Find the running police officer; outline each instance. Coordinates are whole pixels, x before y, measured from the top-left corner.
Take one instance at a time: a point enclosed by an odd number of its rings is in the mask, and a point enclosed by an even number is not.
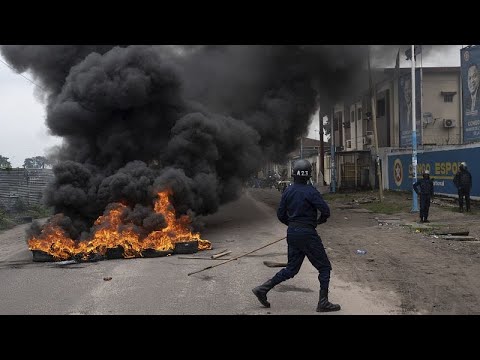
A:
[[[316,312],[323,312],[338,311],[341,307],[337,304],[333,304],[328,301],[328,294],[331,268],[331,264],[326,253],[322,242],[316,230],[316,226],[326,222],[331,213],[329,207],[315,187],[307,183],[311,176],[312,166],[307,160],[302,159],[295,162],[293,169],[294,184],[285,189],[277,213],[278,219],[287,226],[288,262],[287,266],[281,270],[271,279],[252,290],[262,305],[270,308],[270,304],[267,300],[267,292],[280,283],[294,277],[299,271],[306,256],[319,273],[320,295]]]

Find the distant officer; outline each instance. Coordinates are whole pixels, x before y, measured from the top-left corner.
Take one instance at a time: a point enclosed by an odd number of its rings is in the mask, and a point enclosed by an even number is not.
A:
[[[434,195],[434,188],[433,181],[430,179],[429,170],[424,170],[423,175],[423,179],[418,180],[413,186],[414,190],[420,197],[420,223],[429,223],[428,219],[430,203]]]
[[[252,290],[262,305],[266,307],[270,307],[266,294],[275,286],[284,281],[292,278],[299,272],[305,256],[319,272],[320,290],[320,296],[316,311],[323,312],[338,311],[341,307],[337,304],[333,304],[328,301],[328,294],[331,266],[322,242],[316,230],[316,226],[326,222],[330,214],[330,209],[316,188],[307,184],[312,172],[312,166],[308,161],[302,159],[295,162],[293,169],[294,184],[288,186],[284,192],[276,215],[280,221],[288,226],[287,234],[288,254],[288,263],[286,267],[278,272],[273,278]],[[317,211],[320,211],[319,217]]]
[[[459,171],[456,174],[453,180],[454,183],[457,188],[458,192],[458,197],[460,212],[463,212],[463,197],[465,197],[466,207],[466,211],[469,212],[470,210],[470,193],[472,185],[472,174],[468,171],[466,162],[462,162],[459,167]]]

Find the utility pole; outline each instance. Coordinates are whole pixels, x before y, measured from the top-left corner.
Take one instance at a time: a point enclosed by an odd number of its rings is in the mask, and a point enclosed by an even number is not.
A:
[[[331,157],[330,161],[331,167],[331,172],[330,176],[331,180],[331,193],[335,193],[336,191],[336,172],[335,151],[335,141],[334,120],[334,108],[332,108],[332,112],[330,120],[331,130],[331,138],[330,136],[331,144]]]
[[[379,194],[380,202],[383,202],[383,191],[382,174],[381,170],[379,154],[378,145],[378,134],[376,120],[376,94],[375,85],[373,84],[371,72],[370,59],[370,47],[368,47],[368,66],[371,97],[372,114],[373,126],[374,138],[376,154],[376,160],[377,174],[379,186]]]
[[[415,46],[411,44],[411,60],[412,64],[411,69],[411,75],[412,97],[411,102],[412,100],[412,163],[413,181],[412,185],[417,182],[417,147],[416,124],[416,96],[415,89],[416,91],[415,78]],[[411,212],[418,212],[418,200],[417,195],[412,186],[412,208]]]
[[[303,136],[301,136],[300,147],[300,158],[303,159]]]
[[[324,132],[323,123],[323,118],[321,114],[321,108],[319,108],[319,132],[320,148],[319,146],[320,151],[319,160],[319,169],[322,175],[322,185],[325,185],[324,174],[324,150],[325,152],[324,145],[323,136]]]

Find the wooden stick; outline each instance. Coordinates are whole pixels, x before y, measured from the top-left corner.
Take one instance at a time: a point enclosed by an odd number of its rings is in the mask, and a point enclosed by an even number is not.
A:
[[[233,251],[229,251],[225,250],[224,252],[216,254],[211,256],[211,259],[216,259],[227,255],[231,253]]]
[[[182,257],[180,256],[177,258],[182,259],[192,259],[209,260],[227,260],[224,258],[225,259],[220,259],[216,258],[214,259],[210,257]]]
[[[218,264],[207,267],[201,270],[196,271],[191,273],[188,273],[187,276],[188,276],[205,271],[222,265],[250,254],[257,251],[274,244],[287,238],[286,237],[286,236],[282,238],[274,241],[275,242],[270,243],[252,251],[242,255],[228,260]]]

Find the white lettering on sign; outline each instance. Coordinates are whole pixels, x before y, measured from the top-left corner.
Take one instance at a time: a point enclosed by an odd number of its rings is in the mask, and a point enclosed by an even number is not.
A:
[[[467,124],[468,127],[476,126],[480,125],[480,120],[474,120],[472,121],[468,121]]]

